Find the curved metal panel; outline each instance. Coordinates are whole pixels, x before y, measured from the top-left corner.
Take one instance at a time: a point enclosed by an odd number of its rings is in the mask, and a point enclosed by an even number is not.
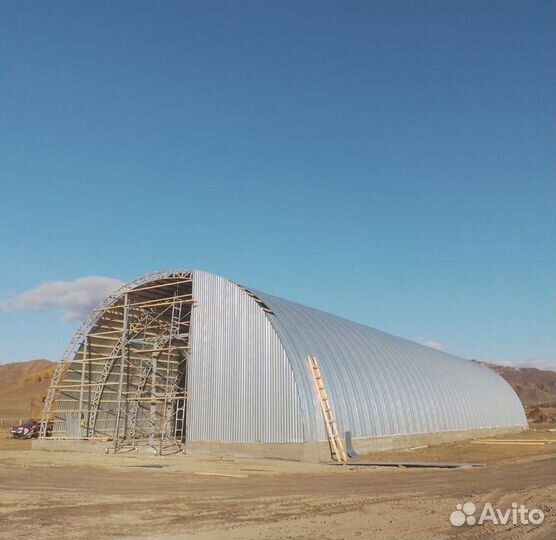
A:
[[[261,292],[253,291],[274,312],[268,316],[286,351],[296,378],[301,397],[309,441],[326,440],[318,403],[310,379],[306,357],[312,355],[318,358],[335,414],[340,432],[351,431],[354,437],[371,437],[527,425],[525,414],[519,399],[507,382],[494,372],[476,363],[408,341],[342,318]]]
[[[221,277],[198,271],[193,271],[193,295],[195,302],[191,322],[191,351],[188,376],[187,438],[192,441],[208,440],[229,442],[270,443],[304,442],[302,418],[295,379],[284,349],[263,310],[246,290]]]

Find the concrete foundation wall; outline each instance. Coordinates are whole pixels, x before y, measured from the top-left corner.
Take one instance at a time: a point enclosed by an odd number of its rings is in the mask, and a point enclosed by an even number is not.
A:
[[[106,450],[113,451],[113,443],[109,441],[104,442],[88,440],[70,440],[50,439],[36,439],[32,441],[32,450],[57,451],[79,452],[90,453],[107,453]]]
[[[353,448],[360,454],[375,453],[427,445],[432,446],[444,443],[489,437],[525,431],[524,426],[507,426],[509,427],[488,428],[460,431],[449,431],[432,433],[401,435],[377,438],[353,439]]]
[[[299,461],[324,462],[332,460],[328,442],[312,443],[230,443],[215,441],[200,441],[186,443],[186,453],[193,455],[207,455],[233,457],[262,458],[273,458]],[[457,441],[488,437],[524,431],[523,426],[510,426],[505,427],[460,431],[452,431],[432,433],[391,436],[387,437],[354,439],[353,444],[355,450],[361,455],[428,445],[433,445]],[[106,442],[79,440],[61,440],[39,439],[32,442],[32,449],[38,450],[85,452],[105,453],[107,448],[111,454],[114,446],[110,441]],[[149,448],[144,448],[139,451],[154,452]]]
[[[324,462],[331,460],[329,442],[294,444],[258,444],[224,443],[213,441],[203,441],[187,444],[187,453],[198,455],[206,454],[223,456],[273,458],[297,460],[299,461]],[[509,426],[511,427],[491,428],[473,430],[404,435],[376,438],[353,439],[353,447],[360,455],[369,454],[426,445],[430,446],[450,442],[488,437],[525,431],[522,426]]]

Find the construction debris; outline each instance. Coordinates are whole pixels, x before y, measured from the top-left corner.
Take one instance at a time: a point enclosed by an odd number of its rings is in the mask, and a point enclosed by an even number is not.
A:
[[[471,441],[472,444],[500,445],[541,445],[554,443],[556,441],[535,441],[531,440],[527,441],[521,440],[478,440],[476,441]]]
[[[346,464],[341,463],[333,463],[333,465],[345,465],[349,467],[388,467],[411,468],[446,468],[450,469],[459,468],[478,468],[485,467],[485,464],[477,463],[453,463],[431,462],[351,462]]]
[[[194,472],[195,475],[210,476],[224,477],[241,478],[248,478],[248,474],[230,474],[222,473],[202,472]]]

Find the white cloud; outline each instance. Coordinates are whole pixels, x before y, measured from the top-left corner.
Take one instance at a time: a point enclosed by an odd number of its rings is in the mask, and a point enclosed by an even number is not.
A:
[[[421,341],[421,344],[430,348],[437,350],[441,350],[443,349],[443,345],[441,343],[434,341],[426,340],[428,341]]]
[[[0,311],[31,310],[39,311],[51,309],[59,309],[64,311],[64,319],[69,320],[82,319],[102,300],[125,283],[117,279],[99,276],[87,276],[71,281],[56,281],[46,282],[34,288],[16,295],[0,303]]]
[[[523,361],[525,367],[535,367],[539,369],[547,370],[556,371],[556,359],[552,359],[544,357],[537,357],[535,358],[530,358]]]

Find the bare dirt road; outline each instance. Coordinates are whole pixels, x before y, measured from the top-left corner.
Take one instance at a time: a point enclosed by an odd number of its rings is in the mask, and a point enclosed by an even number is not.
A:
[[[556,507],[554,497],[556,469],[555,444],[521,445],[477,445],[461,443],[401,453],[405,461],[461,459],[486,462],[485,468],[457,470],[357,468],[263,460],[205,458],[188,456],[159,458],[146,456],[94,455],[18,450],[2,441],[0,455],[0,539],[164,539],[358,539],[511,538],[552,539],[556,537]],[[546,514],[542,525],[481,525],[453,527],[448,518],[457,505],[471,500],[479,509],[486,501],[501,509],[511,508],[512,501],[523,504],[529,509],[539,508]],[[527,433],[531,440],[555,439],[555,433]],[[379,457],[386,461],[401,457],[399,453]]]

